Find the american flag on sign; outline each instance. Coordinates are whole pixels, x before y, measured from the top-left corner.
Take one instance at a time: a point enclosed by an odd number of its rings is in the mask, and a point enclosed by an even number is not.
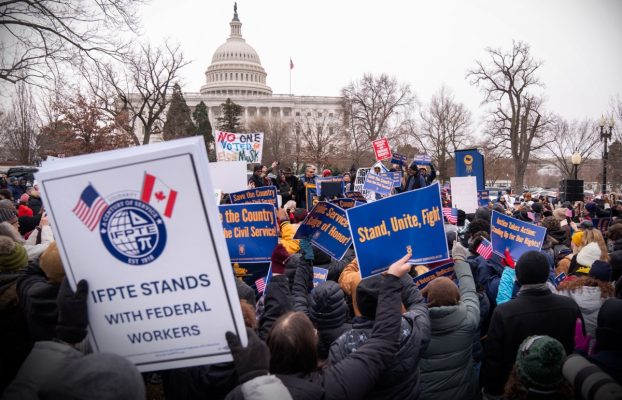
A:
[[[90,231],[94,230],[99,222],[102,215],[108,207],[108,205],[90,183],[83,191],[78,202],[72,211],[87,227]]]
[[[479,245],[476,250],[477,253],[483,257],[483,258],[488,259],[491,257],[493,250],[490,241],[483,239],[481,243]]]
[[[444,216],[450,224],[457,224],[458,218],[458,210],[455,208],[443,207],[442,211]]]
[[[263,277],[255,281],[255,285],[257,290],[260,294],[264,292],[266,284],[265,282],[265,278]]]

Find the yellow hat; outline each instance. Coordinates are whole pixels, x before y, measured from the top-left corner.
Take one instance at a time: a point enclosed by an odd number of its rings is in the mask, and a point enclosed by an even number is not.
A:
[[[583,237],[583,231],[576,231],[572,236],[572,243],[576,246],[578,247],[582,245]]]

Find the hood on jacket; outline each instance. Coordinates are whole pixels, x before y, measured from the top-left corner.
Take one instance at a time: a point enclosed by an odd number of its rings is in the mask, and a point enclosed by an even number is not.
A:
[[[345,323],[347,319],[348,308],[345,301],[344,293],[336,282],[330,281],[319,283],[312,291],[309,300],[309,311],[311,319],[319,329],[337,327]]]

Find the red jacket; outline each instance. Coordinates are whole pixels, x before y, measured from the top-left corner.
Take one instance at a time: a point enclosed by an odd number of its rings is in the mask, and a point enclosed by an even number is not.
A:
[[[18,208],[18,217],[27,216],[33,217],[33,211],[28,206],[21,204],[20,204]]]

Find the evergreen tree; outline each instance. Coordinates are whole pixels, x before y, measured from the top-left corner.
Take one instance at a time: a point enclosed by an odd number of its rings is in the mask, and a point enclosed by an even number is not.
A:
[[[181,90],[180,86],[176,83],[173,88],[169,108],[167,112],[166,121],[163,128],[163,136],[164,140],[170,140],[195,135],[196,129],[191,117],[191,113],[190,109],[186,103]]]
[[[215,153],[213,149],[214,139],[212,132],[212,127],[209,118],[208,110],[204,102],[202,100],[196,107],[192,115],[195,122],[197,128],[195,133],[204,137],[206,148],[210,161],[215,161]]]
[[[218,118],[218,129],[222,131],[231,132],[235,133],[238,132],[239,126],[239,118],[241,114],[242,110],[241,106],[231,101],[230,98],[227,98],[226,102],[221,104],[222,110],[222,116]]]
[[[616,139],[609,147],[608,160],[608,180],[612,186],[612,190],[619,189],[622,185],[622,143]]]

